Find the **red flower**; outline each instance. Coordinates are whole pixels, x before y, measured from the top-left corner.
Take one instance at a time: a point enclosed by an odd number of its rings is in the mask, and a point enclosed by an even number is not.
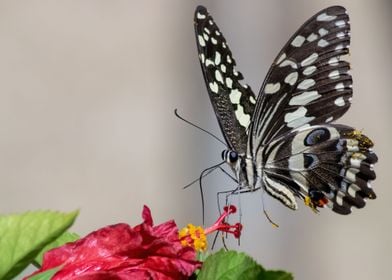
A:
[[[179,279],[187,279],[196,269],[200,268],[201,263],[196,260],[196,254],[194,249],[190,247],[183,247],[179,240],[177,226],[173,220],[154,227],[149,207],[144,206],[143,215],[144,222],[133,228],[126,224],[118,224],[105,227],[94,232],[79,240],[48,251],[44,256],[42,267],[32,275],[60,266],[60,270],[53,276],[53,280],[73,279],[82,280],[114,279],[118,280],[129,279],[156,279],[160,280]]]

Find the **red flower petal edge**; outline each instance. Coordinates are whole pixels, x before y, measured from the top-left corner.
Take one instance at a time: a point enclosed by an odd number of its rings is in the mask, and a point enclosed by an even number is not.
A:
[[[74,279],[82,280],[119,279],[156,279],[160,280],[175,279],[187,279],[197,269],[201,267],[201,263],[196,260],[196,251],[190,247],[183,247],[179,240],[177,226],[173,220],[154,226],[150,210],[147,206],[144,206],[142,215],[144,222],[134,227],[123,223],[105,227],[91,233],[79,240],[48,251],[44,256],[42,268],[25,278],[26,279],[34,275],[56,267],[61,266],[60,270],[52,277],[53,280]]]

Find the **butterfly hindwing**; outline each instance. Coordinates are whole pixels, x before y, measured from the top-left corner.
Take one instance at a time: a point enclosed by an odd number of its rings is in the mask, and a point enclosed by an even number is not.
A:
[[[341,214],[350,214],[352,205],[358,208],[364,207],[366,198],[373,199],[377,197],[369,184],[376,176],[372,166],[377,162],[377,156],[372,150],[373,144],[370,139],[358,131],[350,127],[342,125],[320,125],[318,126],[303,127],[293,131],[284,137],[274,140],[263,149],[264,167],[263,179],[266,191],[292,209],[296,209],[296,204],[293,196],[309,199],[307,203],[313,208],[320,207],[327,205],[334,211]],[[282,189],[287,192],[282,194]]]
[[[264,145],[273,139],[293,129],[307,124],[311,125],[327,123],[337,119],[349,109],[352,93],[352,80],[349,71],[349,63],[343,60],[343,56],[349,53],[350,37],[350,23],[345,8],[338,6],[333,6],[321,11],[309,19],[292,37],[286,44],[273,63],[261,88],[252,121],[252,142],[258,144],[253,146],[253,153],[260,145]]]
[[[248,137],[247,130],[254,110],[255,102],[255,96],[250,87],[239,82],[243,79],[242,74],[235,69],[236,63],[228,46],[225,39],[213,19],[204,7],[199,6],[196,10],[194,18],[196,38],[200,62],[209,95],[220,126],[226,141],[231,149],[241,152],[245,152]]]

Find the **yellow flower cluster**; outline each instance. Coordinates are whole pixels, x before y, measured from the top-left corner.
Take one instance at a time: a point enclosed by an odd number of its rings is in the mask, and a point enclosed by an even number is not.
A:
[[[195,226],[192,224],[188,224],[188,225],[180,230],[179,234],[179,238],[183,246],[190,246],[194,248],[195,250],[200,251],[205,251],[207,248],[207,241],[206,236],[204,230],[201,226]]]

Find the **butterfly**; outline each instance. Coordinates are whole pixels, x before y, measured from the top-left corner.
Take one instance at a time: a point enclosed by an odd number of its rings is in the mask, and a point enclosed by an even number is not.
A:
[[[376,195],[369,183],[376,178],[374,166],[378,159],[372,148],[374,143],[359,131],[349,126],[331,123],[343,115],[350,107],[352,96],[352,78],[349,72],[351,66],[345,59],[350,47],[350,22],[346,9],[340,6],[332,6],[322,10],[305,22],[289,40],[274,60],[262,85],[257,98],[249,86],[242,82],[243,76],[236,68],[236,64],[226,40],[205,7],[199,6],[195,10],[194,21],[196,40],[201,67],[213,108],[228,148],[222,154],[222,158],[231,168],[235,175],[240,191],[251,192],[262,189],[289,208],[294,210],[298,209],[297,198],[316,211],[326,205],[338,214],[350,214],[352,206],[363,209],[367,199],[375,199]]]

